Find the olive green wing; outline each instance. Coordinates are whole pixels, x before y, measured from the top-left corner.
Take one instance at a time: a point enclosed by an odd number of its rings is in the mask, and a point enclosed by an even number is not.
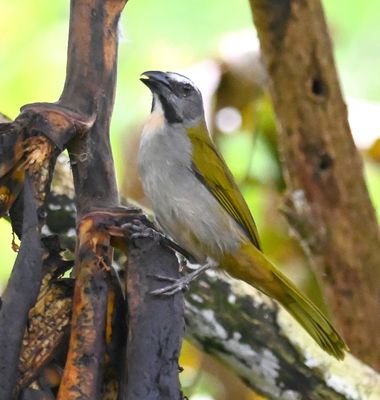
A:
[[[200,133],[192,128],[188,133],[193,147],[192,164],[192,168],[196,176],[199,180],[204,185],[245,232],[247,236],[256,247],[261,250],[256,226],[248,207],[233,177],[224,160],[216,148],[208,134]]]

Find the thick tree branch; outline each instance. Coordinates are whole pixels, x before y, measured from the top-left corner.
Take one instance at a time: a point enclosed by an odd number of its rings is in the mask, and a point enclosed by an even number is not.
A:
[[[128,300],[129,327],[127,349],[127,400],[156,400],[182,400],[178,375],[179,371],[178,362],[184,330],[183,305],[183,297],[181,293],[168,297],[163,296],[159,297],[151,295],[151,291],[169,283],[158,279],[154,276],[161,275],[174,279],[179,279],[177,259],[171,250],[160,247],[158,242],[146,239],[140,239],[129,247],[129,259],[126,280]]]
[[[109,245],[109,238],[102,231],[98,231],[90,219],[84,219],[81,223],[78,230],[79,242],[77,252],[77,272],[73,302],[73,314],[69,350],[64,373],[57,398],[62,400],[69,399],[99,399],[101,384],[101,372],[103,363],[105,347],[105,331],[108,294],[108,287],[105,274],[110,267],[110,261],[107,257]]]
[[[348,123],[346,107],[343,100],[334,63],[331,45],[320,0],[282,1],[250,0],[252,10],[268,72],[271,92],[280,127],[280,142],[289,193],[286,210],[289,222],[298,235],[312,261],[334,315],[334,319],[353,353],[374,367],[380,369],[380,319],[373,316],[380,315],[380,237],[375,213],[370,201],[363,175],[362,162],[353,142]]]
[[[117,64],[117,52],[118,40],[117,27],[120,16],[127,0],[71,0],[67,70],[66,81],[59,103],[84,114],[95,121],[88,133],[73,140],[68,147],[73,172],[78,215],[82,216],[92,208],[111,207],[118,205],[118,196],[112,155],[109,137],[109,129],[114,100]]]
[[[317,400],[348,399],[380,399],[380,376],[370,368],[360,362],[351,355],[347,355],[344,361],[338,361],[324,353],[289,314],[276,303],[256,290],[243,283],[214,272],[209,273],[192,284],[191,291],[186,294],[186,333],[189,340],[220,360],[238,375],[249,387],[273,400],[300,399]]]
[[[23,234],[24,239],[19,252],[10,278],[2,299],[0,315],[0,398],[4,400],[9,400],[13,399],[18,368],[21,345],[28,316],[29,309],[33,306],[37,297],[43,273],[43,257],[44,251],[39,232],[39,221],[37,213],[38,205],[36,198],[36,193],[29,175],[28,175],[25,182],[24,195],[24,201],[30,205],[24,215]]]
[[[14,393],[17,376],[18,359],[29,310],[35,303],[40,286],[43,273],[43,248],[41,231],[45,222],[46,212],[45,205],[47,196],[50,190],[50,185],[57,155],[71,138],[82,126],[82,122],[77,119],[78,115],[58,105],[42,103],[24,106],[20,114],[14,122],[0,125],[1,152],[7,155],[1,159],[0,170],[0,216],[9,210],[15,231],[22,239],[20,252],[5,291],[3,305],[0,311],[0,371],[0,399],[11,399]]]
[[[118,206],[118,195],[109,136],[109,129],[113,106],[115,90],[118,40],[117,25],[126,0],[72,0],[71,4],[66,82],[60,99],[59,104],[88,116],[94,123],[85,135],[78,135],[68,146],[75,186],[77,215],[79,221],[84,214],[95,208]],[[97,399],[100,395],[100,380],[105,351],[105,333],[108,299],[108,289],[106,279],[106,272],[112,260],[112,249],[109,244],[109,239],[102,230],[93,230],[90,219],[81,222],[82,237],[77,252],[79,259],[76,264],[76,285],[74,295],[73,322],[68,356],[63,381],[59,393],[59,399],[75,398]],[[94,247],[88,232],[92,232],[98,241],[99,248]]]

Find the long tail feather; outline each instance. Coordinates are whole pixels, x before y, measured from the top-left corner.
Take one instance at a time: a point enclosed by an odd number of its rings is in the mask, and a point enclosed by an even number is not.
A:
[[[343,339],[328,320],[316,306],[305,296],[301,293],[291,281],[268,260],[260,250],[249,244],[231,259],[227,260],[221,264],[229,273],[237,278],[245,281],[279,302],[303,327],[319,345],[323,349],[328,353],[340,360],[344,358],[345,352],[349,350]]]

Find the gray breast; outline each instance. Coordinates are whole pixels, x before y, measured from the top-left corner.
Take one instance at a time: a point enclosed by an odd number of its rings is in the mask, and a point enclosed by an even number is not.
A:
[[[241,229],[219,204],[203,184],[196,178],[191,169],[191,143],[184,131],[180,128],[176,129],[170,127],[166,130],[159,130],[154,133],[148,132],[143,132],[139,154],[139,171],[145,194],[149,201],[157,219],[165,232],[172,237],[175,241],[194,255],[199,261],[203,261],[208,255],[218,260],[225,250],[235,250],[243,238]]]

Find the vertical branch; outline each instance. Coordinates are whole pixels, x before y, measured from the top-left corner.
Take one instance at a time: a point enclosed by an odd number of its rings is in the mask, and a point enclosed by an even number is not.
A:
[[[183,304],[183,297],[182,293],[167,297],[159,297],[151,295],[150,291],[168,283],[156,279],[159,274],[169,278],[178,279],[179,277],[177,260],[173,252],[160,246],[157,242],[145,239],[136,240],[134,245],[130,245],[128,254],[129,258],[126,280],[126,284],[128,299],[128,314],[129,318],[127,352],[127,400],[152,400],[156,399],[167,400],[177,400],[182,399],[178,377],[179,369],[178,361],[184,329]]]
[[[319,0],[291,1],[250,0],[252,10],[270,80],[270,88],[280,128],[280,141],[289,194],[286,213],[290,223],[301,239],[315,267],[338,326],[354,354],[375,367],[380,368],[380,319],[373,316],[380,315],[380,251],[380,236],[375,213],[370,201],[363,175],[362,162],[353,141],[347,119],[347,111],[343,100],[333,59],[332,48],[321,5]]]
[[[75,186],[78,219],[92,209],[116,206],[119,202],[109,135],[109,129],[115,90],[118,40],[117,33],[117,25],[126,0],[71,0],[67,71],[66,80],[59,104],[75,110],[94,119],[94,123],[85,135],[78,136],[68,146]],[[99,376],[103,362],[105,347],[105,330],[108,292],[103,267],[110,264],[112,252],[109,243],[96,250],[89,236],[77,249],[76,284],[74,296],[73,321],[69,350],[63,381],[59,393],[59,399],[74,398],[99,399],[100,380]],[[85,235],[88,229],[82,222],[80,235]],[[95,237],[100,232],[94,232]]]
[[[23,336],[29,311],[36,300],[42,277],[42,257],[43,247],[41,243],[41,230],[46,218],[45,202],[50,190],[50,184],[57,154],[78,130],[90,124],[83,121],[80,115],[71,112],[57,105],[39,103],[22,107],[22,112],[13,123],[3,125],[2,137],[5,145],[1,152],[6,151],[8,156],[1,160],[0,171],[0,190],[2,194],[1,215],[10,209],[10,213],[13,227],[22,240],[20,252],[18,256],[5,292],[4,303],[0,313],[0,319],[2,323],[0,327],[0,342],[4,344],[0,349],[0,370],[5,372],[0,375],[0,398],[5,400],[11,398],[17,376],[17,359],[20,353],[21,340]]]
[[[105,234],[94,229],[91,219],[85,219],[79,226],[79,240],[77,262],[77,269],[78,273],[76,279],[73,303],[73,314],[69,349],[64,372],[57,399],[84,399],[91,400],[100,398],[101,374],[105,349],[104,345],[108,287],[106,280],[105,267],[111,263],[107,258],[107,251],[103,251],[109,246],[109,240]]]
[[[76,193],[77,208],[79,215],[83,215],[93,207],[111,207],[118,204],[118,196],[112,155],[109,137],[109,129],[114,100],[117,63],[117,48],[118,44],[117,25],[126,0],[72,0],[71,5],[67,69],[66,82],[59,103],[95,118],[95,122],[86,136],[78,137],[69,144],[68,148],[72,166]]]
[[[102,400],[122,400],[126,390],[123,384],[124,380],[125,356],[127,336],[126,320],[126,307],[124,294],[121,287],[118,275],[115,271],[111,271],[111,273],[108,277],[108,286],[109,290],[107,310],[106,337],[106,353],[102,387]]]
[[[0,396],[1,400],[9,400],[13,399],[15,385],[17,377],[17,370],[22,339],[23,337],[29,310],[33,305],[38,294],[39,289],[42,277],[42,268],[43,248],[40,237],[39,230],[39,221],[37,213],[38,205],[36,198],[36,193],[29,175],[27,175],[24,190],[24,202],[28,204],[24,214],[23,231],[23,242],[2,300],[0,315]]]

